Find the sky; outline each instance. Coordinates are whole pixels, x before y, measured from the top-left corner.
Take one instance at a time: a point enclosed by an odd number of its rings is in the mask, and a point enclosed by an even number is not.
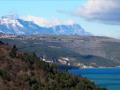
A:
[[[92,33],[93,35],[97,35],[108,36],[116,38],[120,38],[120,0],[0,0],[0,16],[10,15],[11,14],[15,14],[19,16],[33,16],[42,18],[40,20],[42,23],[44,20],[44,24],[46,24],[49,20],[49,23],[68,22],[72,23],[76,23],[78,24],[88,32]]]

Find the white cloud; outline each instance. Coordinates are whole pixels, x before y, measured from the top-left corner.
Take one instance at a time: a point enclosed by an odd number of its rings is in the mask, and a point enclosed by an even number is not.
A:
[[[120,24],[120,0],[88,0],[84,5],[80,7],[75,10],[74,14],[78,16],[83,17],[88,20],[93,20],[100,21],[104,23],[115,24]]]
[[[48,21],[45,19],[41,17],[29,16],[25,16],[21,17],[21,18],[27,21],[32,21],[37,24],[43,26],[48,24]]]
[[[46,19],[42,17],[30,16],[22,16],[21,18],[27,21],[32,21],[38,25],[41,26],[45,26],[50,27],[51,26],[63,24],[67,25],[71,25],[75,23],[74,21],[70,19],[68,20],[61,20],[57,18],[53,17],[49,20]]]

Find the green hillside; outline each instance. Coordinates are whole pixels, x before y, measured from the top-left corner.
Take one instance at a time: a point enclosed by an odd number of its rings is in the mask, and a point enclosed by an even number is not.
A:
[[[58,59],[62,58],[60,57],[65,57],[69,58],[69,62],[71,66],[72,65],[76,66],[76,64],[80,63],[86,65],[86,66],[101,67],[109,67],[120,66],[120,57],[119,53],[120,49],[120,40],[115,39],[106,37],[102,37],[92,36],[87,37],[77,36],[48,36],[50,35],[46,36],[34,35],[36,36],[19,36],[12,39],[0,39],[1,40],[6,43],[8,43],[12,45],[16,44],[18,48],[19,51],[23,51],[29,53],[34,52],[36,53],[38,57],[44,56],[45,55],[47,59],[52,60],[54,60],[55,63],[58,63]]]

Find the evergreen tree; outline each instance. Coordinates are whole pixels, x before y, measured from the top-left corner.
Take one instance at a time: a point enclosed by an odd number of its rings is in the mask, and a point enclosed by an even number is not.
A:
[[[16,45],[13,45],[13,46],[9,54],[11,57],[15,58],[16,56],[17,50]]]

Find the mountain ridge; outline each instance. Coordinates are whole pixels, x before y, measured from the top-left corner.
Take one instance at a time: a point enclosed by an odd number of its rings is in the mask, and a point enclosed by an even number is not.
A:
[[[0,18],[0,31],[1,33],[12,34],[21,35],[25,35],[40,34],[46,34],[61,35],[84,35],[82,36],[86,35],[84,36],[88,35],[92,35],[90,33],[85,31],[80,25],[75,23],[73,24],[64,24],[54,25],[49,27],[36,24],[34,21],[30,21],[23,19],[19,17],[11,16],[4,16]]]

